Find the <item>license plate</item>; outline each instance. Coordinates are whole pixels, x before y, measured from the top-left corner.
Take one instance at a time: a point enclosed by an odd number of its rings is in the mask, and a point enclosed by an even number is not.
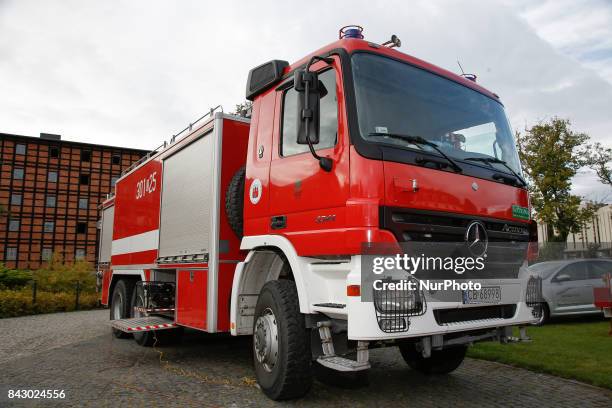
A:
[[[478,304],[485,303],[483,304],[499,303],[501,300],[501,286],[489,286],[487,287],[483,287],[479,290],[467,290],[463,291],[463,304]]]

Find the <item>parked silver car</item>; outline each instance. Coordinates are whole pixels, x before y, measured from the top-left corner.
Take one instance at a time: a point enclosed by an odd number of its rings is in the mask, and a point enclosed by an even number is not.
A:
[[[598,314],[602,312],[594,306],[593,288],[605,285],[602,279],[606,273],[612,272],[612,259],[603,259],[577,259],[558,261],[541,262],[530,266],[529,269],[539,275],[542,279],[542,294],[545,302],[541,318],[538,324],[544,324],[550,317],[572,315]]]

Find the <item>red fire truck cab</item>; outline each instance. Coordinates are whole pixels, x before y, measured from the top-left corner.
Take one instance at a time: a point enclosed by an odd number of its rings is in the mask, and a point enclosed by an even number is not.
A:
[[[262,390],[274,400],[301,396],[310,389],[312,363],[340,371],[354,372],[369,369],[368,349],[383,345],[397,344],[410,367],[426,373],[449,373],[461,364],[468,344],[484,339],[508,340],[510,327],[537,321],[537,305],[531,301],[525,256],[506,264],[511,273],[492,278],[495,295],[480,302],[474,297],[441,302],[428,298],[429,292],[414,294],[408,289],[392,295],[408,301],[365,302],[362,278],[364,244],[395,244],[416,241],[457,241],[471,245],[502,241],[524,243],[534,239],[527,194],[510,126],[498,97],[475,82],[398,51],[398,39],[381,45],[365,40],[358,26],[341,30],[339,40],[292,64],[277,59],[250,70],[245,96],[253,103],[250,118],[212,111],[133,166],[116,182],[115,193],[102,204],[99,263],[102,303],[109,306],[112,329],[117,337],[133,336],[139,344],[150,345],[178,338],[184,328],[253,336],[254,371]]]

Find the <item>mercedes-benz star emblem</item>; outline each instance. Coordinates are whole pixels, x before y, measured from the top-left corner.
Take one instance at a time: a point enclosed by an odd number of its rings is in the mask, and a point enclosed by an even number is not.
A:
[[[465,241],[469,252],[475,257],[481,257],[485,255],[487,250],[488,244],[488,237],[485,226],[481,222],[477,221],[472,221],[468,226],[465,235]]]

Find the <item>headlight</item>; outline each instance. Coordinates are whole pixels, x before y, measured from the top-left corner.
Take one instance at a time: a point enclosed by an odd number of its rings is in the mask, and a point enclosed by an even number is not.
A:
[[[410,289],[406,280],[396,280],[386,279],[382,280],[384,289],[379,290],[373,289],[373,298],[378,324],[381,330],[385,332],[400,332],[408,330],[409,324],[409,317],[424,314],[426,309],[426,302],[423,294],[418,288],[418,282],[412,278],[413,282],[417,282],[416,289]]]

